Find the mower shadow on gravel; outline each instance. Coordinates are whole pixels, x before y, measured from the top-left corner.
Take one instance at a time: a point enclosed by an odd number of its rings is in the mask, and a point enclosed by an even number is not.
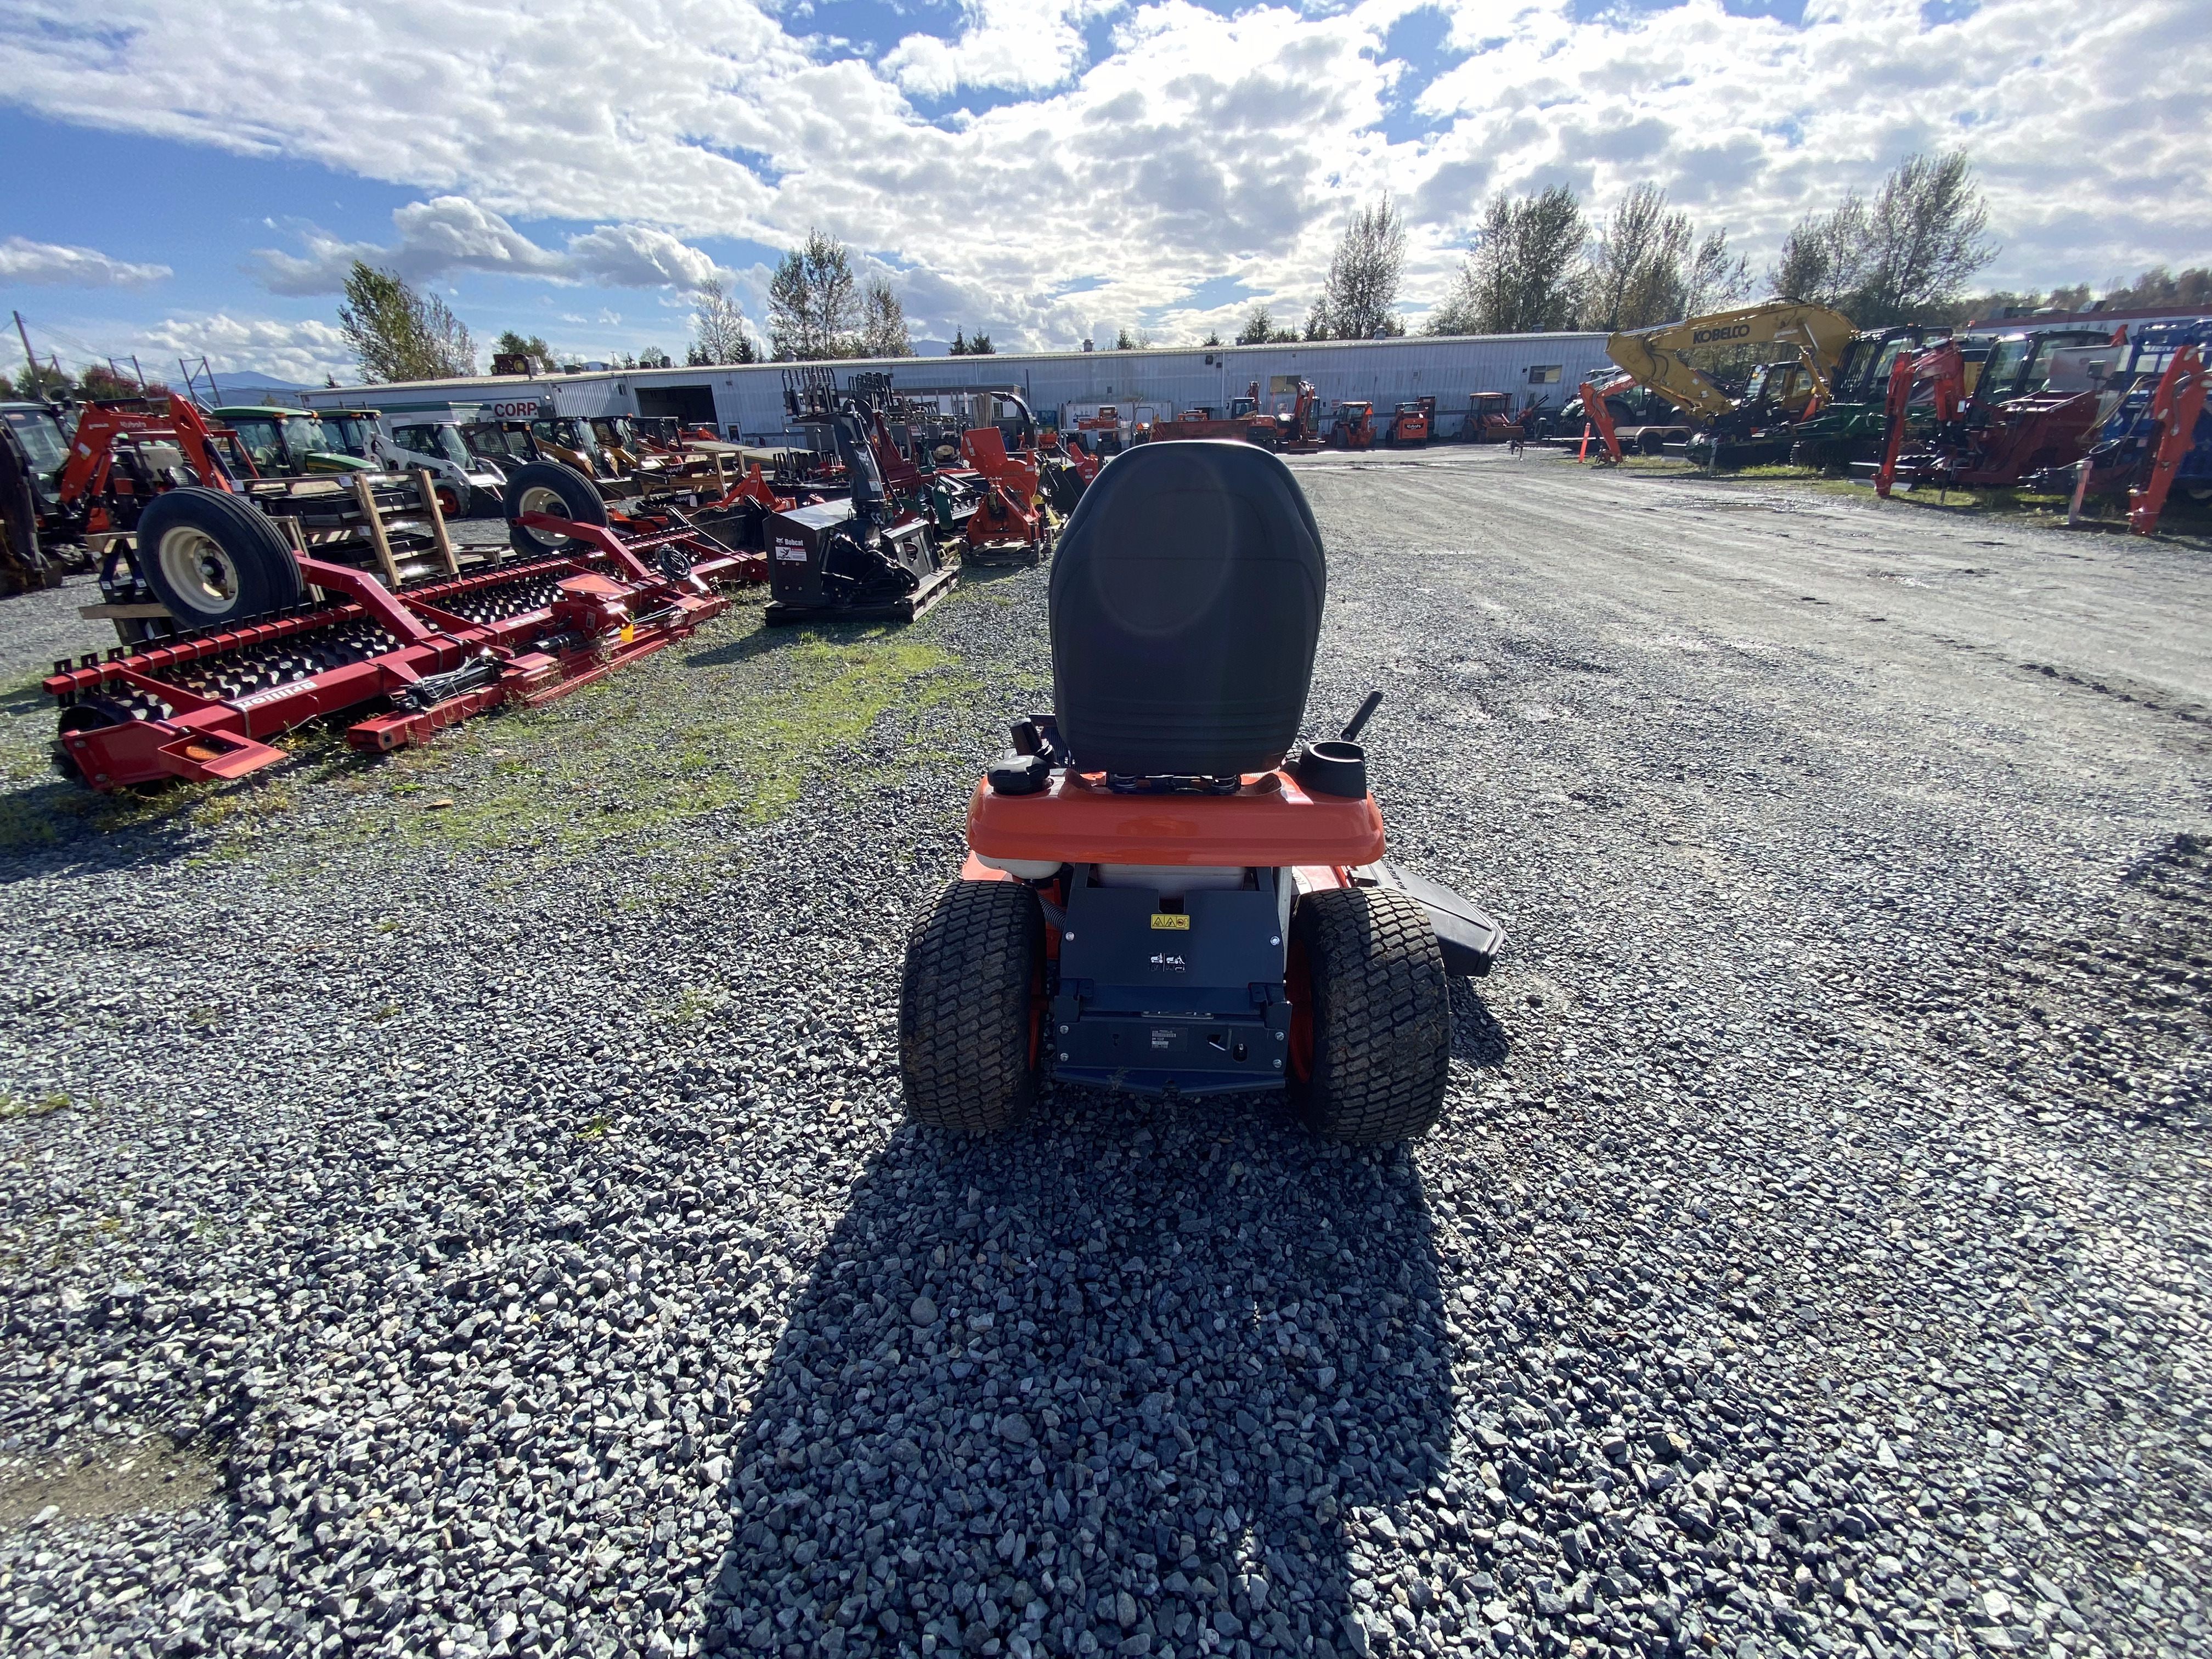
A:
[[[1030,1127],[983,1143],[902,1128],[854,1190],[774,1352],[734,1459],[730,1540],[698,1633],[707,1650],[811,1659],[923,1653],[1023,1656],[1332,1656],[1368,1651],[1368,1632],[1349,1628],[1358,1548],[1443,1474],[1452,1437],[1452,1382],[1431,1214],[1416,1162],[1402,1149],[1334,1148],[1290,1125],[1279,1103],[1143,1103],[1072,1090],[1054,1091]]]
[[[1469,979],[1455,975],[1448,983],[1452,1027],[1451,1053],[1454,1059],[1483,1070],[1504,1066],[1511,1053],[1510,1038]]]

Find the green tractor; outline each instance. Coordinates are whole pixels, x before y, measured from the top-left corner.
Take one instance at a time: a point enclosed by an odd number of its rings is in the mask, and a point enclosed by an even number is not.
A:
[[[1796,424],[1789,458],[1794,465],[1836,473],[1848,471],[1850,462],[1875,458],[1885,434],[1887,386],[1893,365],[1899,356],[1918,349],[1929,335],[1949,331],[1913,325],[1854,332],[1831,380],[1832,400],[1815,415]]]
[[[264,477],[288,477],[310,475],[378,471],[382,470],[376,461],[349,453],[337,436],[327,432],[315,413],[265,405],[220,407],[209,412],[211,422],[234,431],[258,472]]]

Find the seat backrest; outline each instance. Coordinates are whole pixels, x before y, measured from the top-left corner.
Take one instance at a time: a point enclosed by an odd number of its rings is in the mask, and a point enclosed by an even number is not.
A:
[[[1058,728],[1079,769],[1140,776],[1224,776],[1278,766],[1296,740],[1306,703],[1326,590],[1325,559],[1312,512],[1290,470],[1273,453],[1239,441],[1175,441],[1141,445],[1109,462],[1089,488],[1061,535],[1051,567],[1049,610]]]

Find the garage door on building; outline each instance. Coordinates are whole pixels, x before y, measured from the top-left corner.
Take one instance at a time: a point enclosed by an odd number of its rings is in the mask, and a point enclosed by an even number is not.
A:
[[[639,415],[647,416],[672,416],[686,426],[699,425],[714,428],[718,416],[712,388],[704,385],[638,386],[636,393]]]

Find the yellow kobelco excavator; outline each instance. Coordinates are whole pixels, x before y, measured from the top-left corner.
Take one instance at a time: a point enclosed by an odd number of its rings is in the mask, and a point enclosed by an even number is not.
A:
[[[1830,396],[1829,379],[1854,331],[1850,319],[1829,308],[1784,300],[1718,313],[1651,329],[1614,333],[1607,338],[1607,351],[1622,372],[1601,385],[1585,383],[1583,404],[1613,461],[1621,458],[1621,445],[1604,400],[1636,386],[1649,387],[1684,412],[1685,420],[1677,427],[1644,426],[1634,435],[1642,452],[1656,455],[1670,440],[1686,442],[1692,458],[1726,466],[1787,458],[1793,424],[1820,408]],[[1693,354],[1717,354],[1763,346],[1786,347],[1796,355],[1759,364],[1741,398],[1734,398],[1690,362]]]

